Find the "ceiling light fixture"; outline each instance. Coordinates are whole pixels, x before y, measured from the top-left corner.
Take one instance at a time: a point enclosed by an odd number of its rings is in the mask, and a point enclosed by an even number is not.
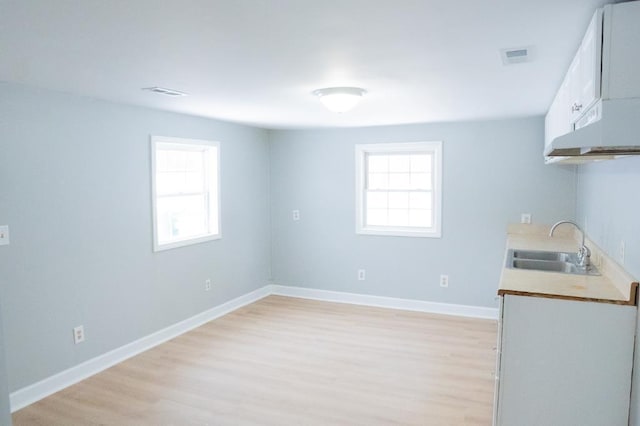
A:
[[[320,98],[320,100],[327,109],[333,112],[342,113],[353,109],[358,103],[366,92],[364,89],[355,87],[335,87],[331,88],[325,88],[316,90],[312,93]]]

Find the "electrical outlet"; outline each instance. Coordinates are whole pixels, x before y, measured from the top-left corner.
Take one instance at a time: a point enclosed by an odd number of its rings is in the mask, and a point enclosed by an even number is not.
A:
[[[9,237],[9,226],[7,225],[3,225],[5,226],[0,226],[0,245],[9,245],[10,242]]]
[[[531,214],[529,213],[522,213],[521,216],[521,223],[524,224],[531,224]]]
[[[357,272],[357,274],[358,280],[363,281],[365,280],[365,270],[363,269],[359,269]]]
[[[448,275],[443,275],[440,275],[440,287],[446,288],[449,284],[449,279]]]
[[[79,326],[73,328],[74,342],[76,345],[85,341],[85,336],[83,324]]]
[[[211,284],[211,280],[210,279],[206,279],[205,282],[205,291],[210,291],[212,286]]]
[[[619,252],[619,258],[620,264],[624,265],[625,257],[625,243],[623,239],[620,243]]]
[[[293,221],[299,221],[300,219],[300,211],[298,210],[293,210],[292,213],[292,217]]]
[[[597,252],[593,252],[591,258],[591,262],[595,267],[600,268],[602,267],[602,259],[599,253]]]

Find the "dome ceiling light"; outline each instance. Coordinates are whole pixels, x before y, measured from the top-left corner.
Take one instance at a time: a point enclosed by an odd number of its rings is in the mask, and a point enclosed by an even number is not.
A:
[[[334,87],[315,90],[313,94],[319,97],[320,100],[327,109],[333,112],[341,113],[346,112],[354,108],[358,104],[362,97],[367,92],[364,89],[355,87]]]

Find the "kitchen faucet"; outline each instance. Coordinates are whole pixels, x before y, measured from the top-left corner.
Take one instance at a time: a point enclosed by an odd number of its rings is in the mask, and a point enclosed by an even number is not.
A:
[[[571,221],[565,220],[561,220],[553,225],[550,230],[549,237],[552,237],[555,230],[559,225],[566,223],[570,224],[574,226],[581,232],[582,236],[582,242],[577,254],[577,265],[582,268],[588,268],[590,265],[590,258],[591,252],[589,248],[585,244],[585,234],[583,230],[575,223]]]

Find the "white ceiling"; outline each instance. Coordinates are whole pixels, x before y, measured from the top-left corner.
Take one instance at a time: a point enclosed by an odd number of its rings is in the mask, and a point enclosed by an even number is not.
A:
[[[595,8],[608,1],[601,0],[183,0],[0,0],[0,80],[27,84],[104,99],[273,128],[356,126],[486,119],[543,114],[548,107]],[[341,115],[328,112],[311,93],[313,89],[335,86],[359,86],[369,91],[357,109]],[[530,63],[503,66],[499,49],[535,45],[535,59]],[[172,98],[139,90],[151,86],[161,86],[189,93],[188,97]]]

